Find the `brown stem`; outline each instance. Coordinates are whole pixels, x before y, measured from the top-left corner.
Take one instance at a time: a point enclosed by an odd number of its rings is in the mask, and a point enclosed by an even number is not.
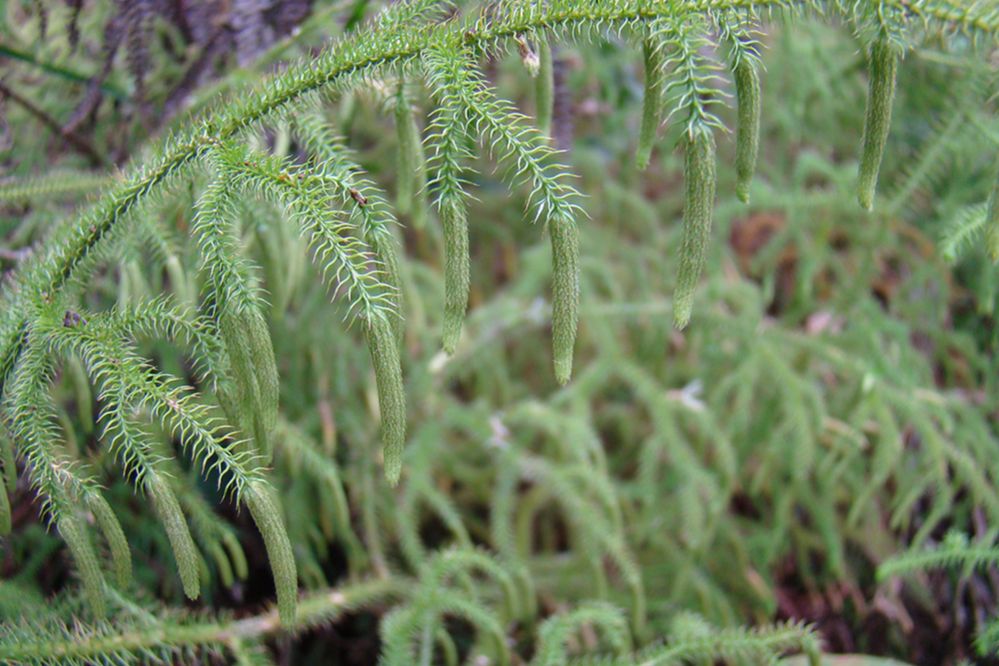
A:
[[[64,130],[59,122],[44,110],[29,99],[16,92],[0,80],[0,95],[11,100],[20,105],[54,133],[61,138],[69,145],[89,159],[94,166],[110,167],[110,163],[95,148],[89,141],[74,132]]]

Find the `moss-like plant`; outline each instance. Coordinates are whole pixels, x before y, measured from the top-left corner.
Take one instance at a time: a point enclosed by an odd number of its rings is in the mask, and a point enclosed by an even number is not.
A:
[[[0,406],[6,431],[49,520],[69,547],[93,616],[100,622],[115,602],[104,571],[113,571],[116,585],[127,586],[132,566],[121,526],[92,469],[68,448],[50,390],[58,368],[80,363],[97,390],[101,440],[162,523],[187,597],[199,596],[202,563],[195,547],[202,541],[232,570],[240,557],[224,552],[225,536],[193,525],[197,508],[174,487],[177,458],[159,435],[179,443],[201,474],[250,515],[262,537],[274,576],[279,619],[290,628],[298,627],[311,599],[296,610],[299,573],[292,538],[268,471],[277,452],[294,447],[281,423],[281,376],[263,294],[241,241],[242,207],[270,207],[296,230],[367,345],[376,386],[384,475],[393,486],[405,477],[407,415],[404,375],[406,309],[395,219],[388,200],[406,223],[421,226],[432,198],[442,222],[444,258],[443,349],[458,354],[471,289],[469,181],[475,144],[498,163],[512,187],[526,186],[527,220],[539,224],[550,237],[552,366],[567,395],[589,396],[591,374],[571,385],[580,309],[581,237],[587,233],[586,206],[546,135],[552,110],[552,45],[619,35],[643,50],[646,80],[637,162],[648,165],[662,121],[680,125],[685,199],[673,319],[678,329],[687,326],[708,253],[718,180],[717,148],[724,137],[721,113],[731,77],[738,103],[735,169],[738,198],[748,200],[759,148],[762,100],[757,31],[761,17],[821,10],[852,25],[869,55],[869,98],[859,158],[858,199],[872,209],[890,122],[902,54],[927,36],[992,44],[999,35],[999,11],[993,5],[945,0],[708,0],[682,3],[671,0],[509,0],[464,13],[436,0],[409,0],[386,7],[370,25],[211,108],[156,144],[111,181],[81,214],[56,229],[4,287],[0,313]],[[421,591],[386,619],[386,662],[408,664],[415,639],[432,654],[445,614],[458,615],[490,639],[485,649],[501,662],[508,657],[502,624],[444,576],[466,577],[468,566],[486,570],[512,598],[523,574],[523,526],[557,503],[578,546],[594,563],[594,579],[604,586],[606,559],[628,587],[633,632],[643,636],[647,602],[640,567],[626,543],[616,493],[597,454],[578,450],[514,457],[501,448],[490,458],[501,476],[491,528],[504,566],[473,550],[424,561],[414,509],[420,499],[449,522],[449,509],[428,479],[411,479],[399,518],[405,552],[419,569]],[[186,188],[196,193],[190,208],[204,292],[187,304],[164,298],[123,302],[105,312],[88,309],[89,284],[108,256],[142,237],[157,235],[144,212]],[[855,380],[849,358],[815,341],[777,333],[754,340],[715,397],[730,400],[749,427],[763,372],[783,378],[769,403],[794,450],[775,449],[766,464],[800,485],[799,471],[809,469],[826,414],[778,347],[787,345]],[[364,92],[384,95],[397,129],[395,197],[374,186],[316,109],[323,96]],[[107,626],[55,648],[22,637],[0,644],[0,655],[25,661],[105,659],[226,639],[235,654],[241,645],[215,621],[144,638],[140,632],[119,636]],[[791,647],[813,648],[809,632],[794,625],[756,634],[733,632],[657,648],[641,657],[651,663],[744,654],[767,655]],[[623,361],[605,370],[647,401],[657,420],[656,433],[643,444],[639,491],[645,512],[660,500],[655,476],[673,408],[655,393],[642,369]],[[537,103],[543,132],[498,95],[481,68],[484,59],[512,48],[537,61]],[[562,663],[564,638],[583,620],[601,626],[614,653],[630,651],[618,612],[595,604],[545,626],[538,663]],[[984,503],[996,505],[995,492],[967,459],[941,441],[936,420],[910,413],[938,460],[950,460]],[[152,337],[184,346],[193,362],[192,380],[156,366],[139,354],[137,339]],[[0,186],[0,198],[13,200],[92,187],[93,181],[75,178]],[[260,148],[260,134],[280,124],[302,146],[301,160]],[[864,408],[889,429],[897,412],[912,411],[891,387]],[[680,505],[693,518],[711,512],[700,500],[718,489],[681,486]],[[995,189],[982,222],[994,253],[997,199]],[[820,530],[830,531],[832,508],[817,501],[809,507]],[[424,124],[416,106],[419,83],[425,83],[434,109]],[[777,486],[770,489],[785,530],[793,512]],[[700,479],[696,453],[680,451],[677,464]],[[519,480],[538,484],[519,505],[510,495]],[[335,469],[324,476],[326,492],[343,495]],[[364,521],[377,532],[377,502],[369,497]],[[0,529],[9,525],[7,496],[0,502]],[[350,535],[340,507],[334,532]],[[177,294],[185,276],[176,268],[170,275]],[[8,481],[15,475],[9,455],[2,463]],[[896,517],[915,499],[899,497]],[[252,634],[254,639],[276,630],[270,623]],[[831,567],[841,566],[834,543]]]

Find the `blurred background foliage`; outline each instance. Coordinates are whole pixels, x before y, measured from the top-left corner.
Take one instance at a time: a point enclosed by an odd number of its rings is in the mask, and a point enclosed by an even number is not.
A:
[[[494,583],[454,587],[504,622],[516,660],[530,658],[541,619],[599,599],[625,611],[637,636],[672,636],[690,612],[705,626],[740,627],[790,620],[812,623],[830,652],[879,654],[926,665],[980,658],[971,644],[995,613],[999,578],[991,568],[876,578],[877,568],[897,554],[931,549],[955,531],[989,547],[999,524],[997,306],[999,271],[978,242],[999,143],[995,52],[988,61],[959,37],[911,51],[903,64],[876,212],[861,211],[852,194],[866,89],[864,55],[845,27],[808,18],[766,24],[760,168],[747,206],[734,197],[734,140],[720,136],[715,240],[689,328],[673,331],[671,309],[682,206],[682,155],[673,150],[679,129],[667,124],[646,172],[633,167],[643,75],[635,49],[619,39],[556,49],[553,136],[583,191],[581,320],[576,377],[560,389],[550,377],[545,288],[550,273],[549,248],[536,227],[523,224],[523,195],[510,195],[489,164],[479,164],[469,216],[473,279],[468,321],[454,357],[440,353],[442,234],[434,213],[402,215],[406,373],[410,432],[401,487],[387,488],[377,467],[377,402],[366,350],[310,264],[306,246],[273,206],[247,200],[241,222],[243,247],[259,268],[283,389],[272,479],[279,489],[304,589],[316,591],[379,579],[386,587],[356,607],[267,643],[265,652],[220,649],[218,660],[273,657],[279,663],[372,663],[383,648],[378,621],[419,605],[414,582],[441,551],[478,549],[499,558],[534,607],[509,614]],[[0,268],[10,272],[45,234],[114,177],[115,166],[142,154],[144,141],[290,58],[302,57],[379,9],[379,2],[61,2],[9,0],[0,6],[0,207]],[[95,463],[132,547],[137,582],[120,606],[123,626],[164,605],[159,622],[232,621],[261,612],[274,593],[262,543],[248,521],[191,470],[178,467],[182,502],[203,558],[203,600],[185,604],[166,535],[97,442],[95,396],[78,363],[63,366],[55,391],[68,450]],[[147,206],[136,240],[109,261],[87,297],[94,309],[169,293],[180,303],[195,303],[201,286],[189,231],[197,183]],[[31,615],[42,625],[82,613],[73,600],[46,601],[73,588],[62,543],[40,523],[32,491],[4,462],[14,528],[0,543],[0,618],[12,625]],[[378,92],[333,98],[324,111],[376,183],[393,193],[397,166],[392,114]],[[533,114],[533,81],[515,53],[487,64],[491,81],[526,114]],[[482,651],[468,623],[447,621],[435,660]],[[151,339],[142,350],[158,366],[191,378],[185,350]],[[287,127],[280,125],[258,139],[277,155],[302,156]],[[601,641],[585,630],[570,644],[581,653]],[[184,664],[208,654],[203,646],[168,657]]]

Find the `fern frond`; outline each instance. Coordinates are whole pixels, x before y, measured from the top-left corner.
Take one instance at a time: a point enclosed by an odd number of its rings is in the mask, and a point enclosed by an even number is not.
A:
[[[944,258],[950,262],[954,262],[974,248],[979,241],[981,236],[989,232],[987,225],[988,210],[985,204],[966,207],[958,211],[954,216],[952,221],[943,232],[940,249]]]
[[[432,23],[441,18],[455,5],[449,0],[402,0],[391,5],[379,13],[374,21],[378,29],[390,33],[394,31],[404,31],[411,28],[415,24],[423,24]]]
[[[50,198],[69,198],[98,191],[111,183],[113,179],[102,173],[60,171],[42,176],[19,178],[6,178],[0,181],[0,202],[24,202]]]
[[[503,566],[482,550],[468,549],[450,549],[437,553],[425,563],[420,577],[421,583],[429,589],[447,584],[451,578],[475,571],[480,571],[488,576],[499,585],[503,593],[506,615],[510,619],[523,617],[524,606],[520,599],[519,593],[513,577]]]
[[[390,316],[392,304],[380,275],[381,271],[370,250],[358,236],[356,228],[347,221],[338,218],[334,200],[323,177],[304,168],[296,168],[277,157],[252,153],[241,147],[228,146],[218,151],[219,160],[235,184],[251,192],[256,191],[285,206],[291,216],[311,239],[324,272],[334,289],[344,289],[349,300],[347,311],[369,321]]]
[[[999,621],[992,620],[976,635],[974,644],[978,654],[984,656],[995,655],[999,648]]]
[[[669,49],[660,66],[672,73],[662,92],[671,108],[667,115],[667,121],[678,114],[684,123],[684,134],[692,141],[697,134],[725,127],[712,108],[723,103],[724,95],[719,86],[723,81],[718,73],[720,67],[705,54],[714,51],[715,45],[705,33],[707,26],[702,17],[678,11],[676,15],[658,20],[652,24],[652,31],[661,47]]]
[[[665,645],[647,649],[624,659],[594,659],[586,658],[573,661],[573,665],[600,664],[632,664],[636,666],[668,666],[708,660],[735,663],[766,663],[788,651],[802,651],[808,655],[811,666],[818,666],[820,662],[819,639],[811,628],[800,623],[789,622],[750,630],[742,629],[714,629],[710,635],[686,639],[672,640]]]
[[[994,546],[969,543],[967,537],[962,534],[954,532],[949,534],[937,548],[929,550],[923,549],[906,552],[882,562],[877,569],[878,580],[882,580],[902,574],[936,568],[961,568],[968,572],[977,569],[999,566],[999,548]]]
[[[385,666],[403,666],[413,663],[414,657],[412,647],[415,640],[420,640],[424,650],[432,648],[432,644],[436,639],[433,629],[442,616],[451,616],[466,621],[491,642],[498,664],[510,664],[509,653],[502,627],[497,618],[480,605],[451,589],[438,589],[422,588],[420,598],[393,611],[382,622],[383,651],[380,661]]]
[[[269,331],[260,311],[262,299],[252,280],[250,267],[240,253],[234,225],[236,212],[234,181],[222,172],[206,189],[199,202],[194,227],[204,261],[204,270],[208,276],[209,299],[225,349],[229,367],[229,382],[219,397],[230,418],[242,431],[253,438],[257,454],[268,463],[272,453],[271,434],[276,421],[278,404],[278,378]]]
[[[338,42],[315,61],[286,70],[240,102],[221,108],[190,131],[171,138],[152,152],[153,157],[147,165],[132,170],[121,184],[105,195],[96,206],[78,220],[52,249],[18,274],[18,283],[36,293],[55,293],[70,279],[83,260],[145,197],[186,170],[215,142],[225,141],[284,110],[295,101],[321,88],[356,86],[384,68],[411,63],[437,48],[462,46],[486,51],[511,37],[547,30],[556,35],[599,29],[621,29],[649,19],[674,15],[675,6],[663,0],[651,4],[638,0],[618,0],[592,7],[566,3],[537,4],[513,1],[494,16],[480,18],[469,26],[454,21],[435,25],[433,29],[392,23],[392,40],[370,39],[375,27]],[[990,36],[999,34],[999,14],[986,6],[961,7],[950,0],[884,0],[880,5],[897,13],[913,13],[922,17],[928,26]],[[22,349],[21,339],[24,323],[15,319],[0,326],[0,386],[5,384],[15,359]],[[712,4],[712,12],[754,8],[763,13],[796,6],[786,0],[759,0],[753,4],[742,0],[726,0]]]
[[[321,176],[339,196],[341,209],[349,213],[352,223],[361,230],[362,239],[371,249],[381,268],[381,278],[385,285],[386,296],[393,300],[392,309],[401,315],[395,320],[401,334],[402,292],[398,243],[394,235],[394,228],[397,223],[382,191],[366,177],[349,150],[326,123],[314,112],[297,115],[293,127],[321,170]]]
[[[419,509],[421,504],[434,513],[436,517],[444,523],[458,544],[464,547],[471,548],[472,541],[462,520],[458,507],[443,493],[427,481],[414,479],[408,483],[400,499],[397,516],[401,549],[413,567],[418,568],[426,562],[427,554],[419,533],[420,523]]]
[[[749,200],[749,190],[755,171],[758,154],[761,116],[760,43],[754,34],[754,24],[748,19],[728,16],[716,17],[712,20],[729,50],[730,68],[735,85],[738,108],[738,119],[736,147],[737,196],[746,204]]]
[[[19,442],[18,451],[25,463],[29,479],[40,495],[43,512],[56,527],[68,546],[92,611],[99,618],[106,614],[104,580],[91,539],[78,515],[79,505],[89,497],[99,495],[100,491],[95,482],[80,466],[66,456],[57,454],[58,446],[52,443],[61,441],[55,425],[56,420],[51,397],[46,389],[51,379],[51,365],[39,344],[35,343],[27,348],[15,370],[11,388],[3,406],[4,414],[12,429],[11,434]],[[118,563],[119,573],[124,565]]]
[[[211,469],[219,473],[219,484],[238,501],[244,489],[252,482],[261,479],[262,468],[259,459],[249,452],[236,450],[236,443],[227,441],[227,428],[208,412],[207,408],[198,403],[193,392],[179,385],[169,376],[152,370],[105,327],[100,316],[92,314],[84,324],[68,327],[57,324],[44,328],[48,342],[56,349],[72,351],[84,358],[92,375],[105,386],[109,395],[119,396],[120,403],[147,408],[162,423],[167,425],[186,447],[204,472]]]
[[[538,647],[532,664],[539,666],[556,666],[567,664],[569,660],[566,650],[566,643],[574,633],[584,626],[599,628],[610,648],[620,657],[631,651],[631,643],[627,623],[620,609],[606,603],[592,602],[565,613],[550,617],[539,627]]]
[[[443,106],[456,118],[464,119],[469,135],[480,137],[487,146],[509,165],[514,181],[522,178],[530,180],[532,188],[528,202],[534,221],[543,220],[548,224],[553,250],[553,340],[556,377],[561,384],[567,382],[571,373],[573,348],[575,340],[578,304],[578,239],[575,224],[578,208],[574,200],[576,191],[564,182],[557,166],[552,163],[553,151],[537,131],[523,124],[521,116],[513,111],[507,103],[495,97],[467,61],[467,53],[460,50],[427,53],[425,60],[429,79]]]
[[[844,560],[837,487],[851,502],[848,530],[866,528],[871,507],[883,500],[897,524],[939,482],[915,541],[925,537],[960,504],[999,515],[992,468],[980,464],[994,438],[964,385],[995,373],[964,338],[926,355],[911,350],[911,330],[886,317],[866,294],[851,299],[845,334],[800,334],[765,314],[766,289],[715,281],[725,306],[706,314],[712,336],[693,330],[673,341],[653,320],[672,310],[677,326],[686,326],[708,249],[716,189],[715,139],[726,94],[714,38],[726,49],[738,99],[737,195],[747,199],[759,147],[760,85],[754,27],[760,17],[829,12],[848,17],[872,52],[872,79],[859,181],[861,202],[871,206],[888,130],[897,56],[918,39],[961,34],[981,43],[999,34],[999,14],[991,5],[943,0],[712,0],[685,4],[669,0],[505,0],[464,16],[448,2],[410,0],[391,4],[375,22],[215,107],[143,154],[91,207],[54,231],[2,286],[0,314],[0,405],[44,514],[66,540],[96,615],[126,605],[104,581],[104,567],[125,584],[130,566],[125,533],[85,463],[118,467],[148,498],[176,558],[185,594],[194,597],[208,574],[201,548],[227,584],[249,572],[233,530],[222,526],[196,484],[203,477],[251,512],[274,572],[278,610],[233,633],[212,629],[187,642],[168,626],[151,639],[155,618],[92,629],[56,628],[54,653],[30,639],[26,661],[176,659],[213,648],[239,660],[258,661],[261,639],[279,624],[301,631],[309,598],[296,610],[299,566],[304,586],[325,580],[331,535],[356,552],[347,497],[360,496],[365,545],[378,574],[390,575],[383,552],[383,527],[397,524],[399,550],[421,579],[397,584],[409,597],[382,627],[388,661],[458,659],[446,616],[473,624],[479,649],[498,661],[512,658],[505,621],[531,617],[551,559],[571,573],[568,586],[629,599],[637,637],[677,600],[695,593],[714,616],[732,615],[731,588],[769,604],[772,590],[744,575],[767,567],[787,543],[805,564],[822,547],[824,565],[837,573]],[[466,319],[470,285],[468,178],[469,144],[478,140],[515,186],[523,184],[529,219],[544,221],[551,243],[553,362],[558,383],[569,383],[580,311],[579,198],[549,141],[488,84],[482,61],[519,46],[525,66],[538,68],[537,111],[543,130],[551,114],[551,47],[609,36],[644,40],[647,92],[637,160],[647,163],[666,103],[685,152],[683,246],[675,301],[651,300],[649,287],[607,262],[587,262],[584,278],[597,295],[619,300],[625,284],[646,296],[646,303],[596,303],[588,310],[594,366],[544,405],[527,398],[500,414],[494,404],[463,404],[448,428],[421,428],[405,457],[412,462],[393,524],[385,514],[396,494],[374,483],[368,415],[381,414],[384,471],[391,485],[401,480],[407,420],[401,353],[401,280],[393,213],[311,103],[338,91],[364,109],[366,89],[387,94],[400,139],[399,209],[419,225],[426,191],[435,193],[445,234],[443,348],[475,363],[417,362],[406,379],[428,398],[421,420],[437,420],[444,382],[489,388],[489,397],[535,395],[534,386],[512,383],[506,360],[522,360],[517,344],[493,344],[499,333],[546,323],[544,302],[525,308],[531,291],[548,275],[544,250],[523,260],[525,279]],[[313,315],[331,293],[358,322],[371,358],[375,391],[352,391],[346,386],[368,366],[350,334],[302,332],[298,317],[266,316],[251,253],[261,254],[266,285],[280,295],[269,312]],[[725,657],[772,658],[782,638],[720,633],[716,642],[691,620],[671,647],[650,654],[651,661]],[[805,292],[841,250],[788,223]],[[632,210],[655,220],[651,204],[628,204],[586,232],[587,243],[650,231],[625,219]],[[743,534],[721,518],[740,492],[773,514],[773,524]],[[824,211],[833,190],[778,196],[759,188],[767,206]],[[641,274],[664,267],[658,242],[639,249],[607,246]],[[426,508],[463,548],[434,555],[420,519]],[[279,421],[277,342],[282,370],[307,376],[310,388],[282,396],[290,421]],[[103,448],[83,446],[72,421],[99,407]],[[628,650],[622,619],[583,608],[566,626],[601,616],[617,652]],[[431,87],[433,131],[424,139],[413,105],[421,75]],[[912,390],[948,373],[962,376],[960,400],[935,389],[911,398]],[[191,387],[186,359],[140,347],[146,337],[178,343],[195,368]],[[178,249],[193,194],[198,192],[191,257]],[[304,286],[307,242],[326,282],[312,291]],[[645,350],[671,346],[680,370],[646,362]],[[730,551],[738,565],[725,571],[699,560],[709,549]],[[200,312],[187,266],[200,262],[207,292]],[[267,479],[273,444],[280,447],[274,476],[284,475],[282,504]],[[176,182],[186,185],[171,215],[154,206]],[[793,174],[804,180],[815,163],[830,181],[842,170],[816,157]],[[407,266],[407,288],[432,283],[431,271]],[[337,426],[351,444],[350,460],[333,459]],[[636,317],[623,338],[609,333],[603,320]],[[895,466],[909,437],[919,444],[912,466]],[[167,285],[187,308],[146,296]],[[79,308],[115,295],[119,305],[103,313]],[[149,34],[146,21],[129,19],[130,41]],[[301,506],[318,498],[317,521],[300,521]],[[434,155],[432,187],[425,187],[424,145]],[[330,447],[314,447],[303,433],[322,428]],[[978,232],[975,223],[955,232],[954,249]],[[9,529],[11,507],[0,498],[0,532]],[[502,560],[470,547],[490,539]],[[120,283],[108,290],[103,268],[120,271]],[[1,462],[9,485],[17,474],[9,454]],[[88,523],[93,523],[108,548],[95,549]],[[424,349],[419,329],[406,340],[411,351]],[[491,443],[456,452],[459,438]],[[66,378],[56,381],[56,357],[66,360]],[[708,386],[705,402],[682,386]],[[903,297],[891,309],[926,307]],[[143,67],[133,65],[140,103]],[[661,571],[679,572],[676,582],[662,583]],[[640,365],[623,360],[635,349],[643,354]],[[564,535],[574,556],[557,555]],[[634,512],[652,520],[635,529]],[[423,320],[414,288],[414,319]],[[134,44],[138,65],[148,53]],[[297,227],[306,241],[288,241]],[[731,412],[723,427],[712,419]]]
[[[209,415],[205,407],[196,403],[193,394],[177,387],[167,376],[155,372],[146,366],[123,344],[107,333],[99,316],[95,315],[73,326],[57,326],[41,329],[54,348],[70,350],[81,355],[108,395],[117,397],[118,404],[144,407],[169,428],[187,448],[204,473],[211,471],[217,473],[224,494],[233,496],[236,502],[245,502],[265,541],[278,592],[282,619],[290,623],[294,617],[296,578],[294,560],[278,507],[271,496],[269,486],[263,479],[260,460],[252,453],[235,449],[239,442],[226,442],[226,428]],[[149,467],[155,464],[139,446],[133,444],[125,455],[126,461],[143,462],[147,468],[143,480],[146,490],[154,496],[154,505],[166,524],[188,596],[196,596],[198,589],[198,558],[185,521],[169,489]],[[137,441],[137,436],[121,436],[133,433],[126,420],[118,424],[119,444]]]
[[[210,320],[197,316],[191,307],[176,303],[169,296],[118,306],[102,315],[101,324],[106,327],[108,333],[122,340],[137,342],[149,339],[159,339],[181,345],[189,355],[193,370],[199,381],[213,388],[220,380],[216,373],[222,363],[224,352],[220,340],[213,332]]]
[[[188,656],[217,654],[231,644],[258,641],[288,629],[276,609],[238,620],[223,615],[217,618],[184,615],[164,609],[155,609],[155,614],[144,609],[121,608],[110,621],[85,621],[67,622],[57,615],[40,619],[0,624],[0,661],[17,666],[117,664],[149,660],[155,663],[167,663]],[[400,596],[404,580],[359,582],[346,587],[309,594],[303,598],[293,628],[299,630],[323,626],[354,610],[367,607]]]

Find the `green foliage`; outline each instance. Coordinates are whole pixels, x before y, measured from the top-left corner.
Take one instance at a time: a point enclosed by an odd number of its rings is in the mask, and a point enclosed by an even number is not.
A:
[[[988,543],[970,543],[967,536],[959,532],[949,532],[937,548],[926,550],[911,550],[895,556],[882,563],[877,570],[879,581],[895,576],[937,568],[960,569],[963,578],[967,578],[973,574],[976,569],[995,568],[999,562],[999,549]],[[986,656],[999,654],[999,636],[998,632],[999,620],[992,618],[976,636],[976,648],[981,656]]]
[[[610,660],[597,660],[585,659],[575,663],[584,664],[640,664],[644,666],[658,666],[723,660],[729,663],[763,663],[774,660],[776,656],[789,649],[802,650],[808,653],[810,666],[817,666],[820,662],[818,640],[808,628],[792,624],[761,628],[751,631],[738,629],[721,631],[708,625],[693,635],[681,633],[666,645],[650,648],[624,659]]]
[[[709,244],[716,186],[715,141],[709,130],[699,129],[686,138],[684,147],[685,157],[684,179],[685,185],[685,196],[683,228],[684,232],[680,266],[674,300],[674,325],[681,329],[688,325],[693,304],[693,295],[705,263]]]
[[[934,568],[963,568],[965,575],[975,568],[986,567],[994,567],[999,561],[999,551],[992,547],[969,544],[966,536],[957,532],[951,532],[944,540],[938,548],[931,550],[912,551],[893,557],[878,567],[878,578],[884,579],[904,573]]]
[[[410,216],[414,225],[419,226],[423,225],[425,206],[423,195],[426,181],[425,160],[420,130],[404,83],[400,82],[396,96],[395,107],[395,117],[397,129],[398,153],[398,173],[396,207],[401,215]]]
[[[858,185],[858,199],[862,207],[872,211],[875,192],[882,159],[890,128],[892,109],[894,102],[898,60],[897,46],[891,43],[889,37],[884,36],[878,38],[871,46],[869,58],[869,90]]]
[[[537,74],[535,75],[536,85],[535,97],[536,113],[536,122],[541,134],[551,135],[552,119],[554,108],[554,73],[552,48],[547,41],[542,40],[538,46],[538,57],[539,61]]]
[[[405,391],[400,366],[398,344],[389,323],[384,318],[367,321],[365,334],[374,370],[379,399],[379,407],[382,423],[382,438],[386,479],[394,486],[401,476],[403,449],[405,442],[406,420],[406,408]]]
[[[986,246],[989,254],[993,261],[999,261],[999,172],[997,172],[996,183],[993,187],[988,203],[988,209],[985,216],[986,238]]]
[[[186,596],[191,599],[196,599],[200,593],[200,584],[197,551],[188,526],[176,497],[165,480],[153,473],[146,473],[143,482],[154,510],[164,526],[173,551]]]
[[[791,650],[818,660],[818,637],[803,622],[773,623],[779,604],[772,572],[790,560],[810,591],[840,580],[860,586],[863,571],[903,543],[917,547],[974,510],[999,521],[991,408],[996,363],[973,323],[952,322],[948,261],[972,264],[994,285],[994,266],[974,264],[982,233],[994,253],[996,181],[975,150],[995,153],[994,74],[980,54],[999,36],[999,15],[991,6],[932,0],[845,3],[725,0],[704,4],[615,0],[490,3],[471,9],[428,0],[387,5],[374,21],[260,83],[204,106],[114,177],[73,171],[0,183],[0,204],[24,219],[11,228],[15,244],[44,238],[4,283],[0,313],[0,463],[8,487],[0,495],[0,533],[27,581],[57,544],[10,508],[38,497],[43,519],[66,544],[82,595],[64,594],[51,610],[25,599],[24,620],[1,623],[0,659],[14,663],[167,663],[216,655],[236,663],[268,663],[267,637],[308,631],[360,610],[381,616],[381,659],[385,664],[455,663],[481,656],[496,664],[768,662]],[[859,159],[859,200],[870,210],[879,179],[889,196],[875,217],[845,205],[854,176],[859,121],[844,129],[841,114],[859,98],[826,85],[825,73],[787,74],[800,58],[774,37],[781,59],[762,75],[762,19],[781,18],[815,31],[810,9],[846,21],[870,51],[869,98]],[[607,66],[578,76],[623,100],[638,46],[645,57],[643,108],[635,133],[617,110],[605,113],[606,143],[556,153],[555,47],[575,49]],[[930,61],[957,52],[947,89],[976,105],[926,130],[925,102],[908,91],[901,53],[919,69],[923,43]],[[250,576],[257,558],[271,567],[277,609],[246,617],[176,611],[183,596],[209,603]],[[773,237],[748,254],[716,243],[762,212],[781,219]],[[882,575],[940,562],[994,563],[989,549],[943,550],[882,565]],[[938,256],[918,244],[923,217],[950,221]],[[923,128],[918,153],[899,158],[889,123]],[[503,96],[527,78],[539,128]],[[675,176],[682,177],[683,197],[644,198]],[[724,139],[730,88],[737,94],[735,142]],[[63,224],[57,197],[91,201]],[[265,555],[247,560],[245,530],[256,527]],[[551,328],[551,358],[537,351],[538,330]],[[657,147],[662,123],[683,156]],[[180,579],[160,580],[169,551]],[[693,302],[703,288],[705,305],[690,325]],[[512,188],[499,195],[491,165]],[[550,360],[555,382],[537,371]],[[505,224],[521,217],[544,227]]]
[[[553,350],[555,377],[559,384],[565,384],[571,379],[579,306],[579,242],[577,225],[571,217],[556,215],[550,219],[548,227],[552,250],[553,273],[552,296],[553,301],[552,324]]]
[[[0,180],[0,202],[18,202],[29,201],[53,197],[65,197],[70,198],[81,193],[89,193],[106,185],[110,179],[104,175],[85,172],[76,173],[72,172],[61,172],[40,177]]]
[[[736,167],[738,176],[737,191],[739,198],[745,203],[749,202],[750,184],[754,175],[759,148],[761,101],[760,83],[757,65],[750,57],[741,57],[734,66],[734,75],[738,99],[739,109]]]
[[[644,89],[641,125],[636,156],[637,166],[642,169],[647,167],[651,158],[652,151],[657,138],[657,133],[661,120],[661,110],[663,90],[666,78],[666,70],[662,62],[662,51],[663,45],[651,39],[645,39],[642,45],[646,79]]]
[[[437,192],[436,205],[440,216],[444,243],[444,277],[445,307],[442,337],[442,347],[448,354],[453,354],[457,347],[468,303],[470,284],[470,252],[468,242],[468,234],[466,181],[462,177],[462,161],[470,157],[470,153],[466,147],[467,137],[454,108],[441,107],[434,120],[434,142],[439,147],[433,161],[434,177],[434,187]]]
[[[599,603],[591,603],[577,608],[570,612],[553,616],[544,621],[539,630],[539,648],[533,662],[539,666],[555,666],[568,663],[565,644],[574,632],[583,626],[599,627],[605,637],[605,641],[615,654],[622,657],[630,652],[631,641],[626,620],[617,608]]]
[[[323,625],[350,611],[374,605],[400,595],[400,583],[371,581],[303,598],[293,625],[279,622],[277,610],[242,619],[236,619],[224,614],[215,618],[133,603],[114,594],[115,621],[91,621],[84,625],[66,622],[65,616],[85,616],[89,610],[71,597],[53,608],[29,608],[16,622],[5,624],[0,632],[0,652],[8,662],[23,664],[70,664],[171,663],[177,659],[190,660],[201,654],[230,655],[239,662],[240,656],[258,648],[260,641],[288,627],[303,631]]]

